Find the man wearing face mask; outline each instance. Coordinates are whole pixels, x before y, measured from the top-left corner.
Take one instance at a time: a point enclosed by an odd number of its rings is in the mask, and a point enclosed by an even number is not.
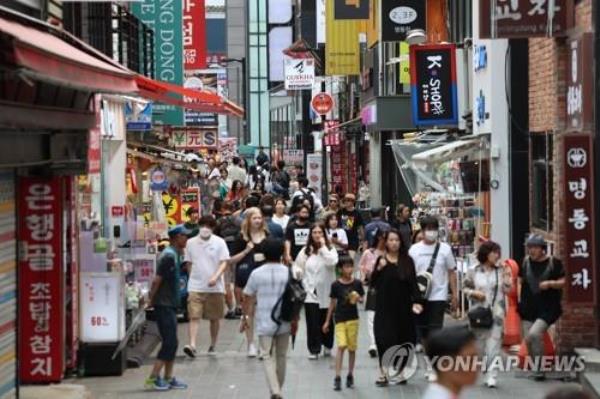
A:
[[[456,262],[450,245],[439,241],[439,220],[433,216],[424,216],[420,222],[421,228],[424,233],[424,239],[410,247],[409,254],[414,262],[417,275],[426,272],[431,264],[433,265],[431,289],[426,301],[423,313],[418,318],[417,322],[421,338],[426,340],[430,332],[442,329],[449,290],[452,294],[451,301],[452,311],[456,309],[458,301],[458,293],[456,275]]]
[[[200,319],[209,320],[210,324],[211,344],[208,350],[208,354],[214,354],[219,331],[220,321],[224,314],[224,299],[225,289],[223,275],[227,268],[230,256],[228,248],[224,239],[213,234],[213,230],[217,224],[212,216],[205,216],[198,221],[199,235],[187,241],[184,261],[187,263],[189,272],[188,290],[189,294],[188,299],[189,331],[190,343],[184,347],[184,353],[192,358],[196,358],[196,341],[199,329]]]

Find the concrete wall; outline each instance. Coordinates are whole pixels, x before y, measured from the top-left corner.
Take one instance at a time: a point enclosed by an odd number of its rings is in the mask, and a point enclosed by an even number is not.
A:
[[[247,35],[246,28],[246,6],[247,0],[226,0],[227,36],[227,54],[228,58],[235,58],[239,59],[245,57],[246,53],[246,39]],[[242,67],[240,63],[231,63],[227,65],[228,71],[228,98],[238,104],[244,107],[244,89]],[[236,117],[228,117],[229,137],[238,137],[240,143],[243,143],[243,120]]]

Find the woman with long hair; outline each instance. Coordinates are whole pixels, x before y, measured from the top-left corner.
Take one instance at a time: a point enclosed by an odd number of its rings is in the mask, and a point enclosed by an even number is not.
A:
[[[236,298],[243,300],[242,292],[246,285],[249,277],[253,270],[261,266],[265,261],[265,257],[261,250],[261,245],[268,235],[267,224],[260,210],[254,207],[246,209],[244,221],[242,222],[240,235],[234,244],[234,248],[230,262],[232,265],[236,265],[235,276],[235,284]],[[253,321],[254,315],[242,315],[242,325],[245,319],[249,327],[245,330],[248,344],[248,357],[256,357],[258,352],[254,343],[254,330]]]
[[[234,180],[232,184],[231,188],[228,193],[226,199],[231,202],[240,202],[244,195],[244,186],[242,182],[238,180]]]
[[[374,325],[376,297],[376,290],[371,287],[371,275],[375,266],[377,259],[385,253],[385,235],[386,231],[382,229],[377,229],[374,239],[370,248],[363,252],[359,262],[359,268],[361,275],[361,279],[364,285],[369,286],[365,308],[367,312],[367,320],[369,339],[370,337],[369,353],[372,358],[377,357],[377,349],[374,332]]]
[[[279,224],[285,232],[290,219],[290,216],[285,213],[287,206],[285,199],[281,198],[277,198],[274,205],[275,213],[272,219],[275,223]]]
[[[477,339],[481,352],[490,362],[501,354],[505,315],[505,295],[512,290],[512,276],[511,269],[500,262],[501,250],[500,245],[492,241],[486,241],[478,248],[477,258],[480,263],[468,271],[467,276],[463,283],[464,287],[463,293],[470,299],[470,312],[477,312],[477,308],[487,308],[491,311],[492,323],[490,327],[484,326],[470,325]],[[486,385],[490,388],[497,388],[497,368],[492,367],[487,369],[487,376]]]
[[[348,238],[345,230],[339,227],[339,220],[336,213],[332,212],[326,214],[324,218],[324,222],[326,229],[327,236],[335,247],[338,253],[346,253],[348,246]]]
[[[296,258],[294,267],[296,276],[302,276],[303,285],[307,293],[305,304],[307,335],[307,344],[310,355],[309,359],[316,361],[324,345],[324,356],[330,356],[334,338],[334,328],[330,328],[327,334],[323,334],[322,327],[326,320],[330,300],[329,296],[331,285],[336,280],[335,268],[338,261],[338,253],[327,237],[323,223],[316,223],[310,229],[307,244],[300,252]]]
[[[384,365],[382,361],[387,350],[397,345],[416,344],[416,325],[415,314],[420,314],[423,310],[422,304],[423,300],[417,285],[416,275],[414,262],[407,253],[407,248],[403,247],[400,233],[393,228],[385,234],[385,253],[377,260],[376,265],[371,275],[371,288],[376,289],[376,297],[374,325],[375,338],[379,357],[380,377],[376,382],[377,386],[383,387],[389,385],[388,372],[383,368],[392,366],[396,377],[400,377],[400,383],[406,383],[406,379],[403,379],[402,370],[412,358],[404,359],[404,364]]]

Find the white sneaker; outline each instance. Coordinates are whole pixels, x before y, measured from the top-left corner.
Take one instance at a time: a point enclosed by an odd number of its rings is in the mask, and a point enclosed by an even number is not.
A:
[[[323,355],[325,357],[331,357],[331,350],[327,348],[324,348]]]
[[[489,388],[496,388],[497,386],[497,381],[495,377],[491,376],[490,375],[487,380],[485,385]]]
[[[422,344],[418,343],[417,345],[416,343],[415,349],[416,353],[421,353],[423,352],[423,348]]]
[[[426,378],[428,382],[432,383],[437,382],[437,374],[436,376],[435,372],[429,372],[431,373],[426,373]]]
[[[258,352],[256,346],[252,343],[251,343],[248,348],[248,355],[246,355],[250,358],[256,358]]]
[[[318,354],[310,354],[308,358],[310,360],[318,360]]]

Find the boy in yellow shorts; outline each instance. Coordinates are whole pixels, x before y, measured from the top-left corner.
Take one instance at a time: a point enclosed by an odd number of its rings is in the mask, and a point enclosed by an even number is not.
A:
[[[349,368],[346,383],[347,388],[354,388],[354,382],[353,371],[354,371],[358,338],[359,318],[357,304],[359,302],[363,303],[364,290],[361,282],[353,277],[354,267],[354,263],[352,258],[345,256],[340,258],[337,266],[340,271],[340,278],[332,284],[330,295],[331,300],[326,320],[322,328],[325,334],[329,331],[330,323],[335,310],[335,335],[338,349],[336,359],[336,376],[334,382],[334,391],[341,391],[341,372],[344,353],[347,349],[349,353]]]

